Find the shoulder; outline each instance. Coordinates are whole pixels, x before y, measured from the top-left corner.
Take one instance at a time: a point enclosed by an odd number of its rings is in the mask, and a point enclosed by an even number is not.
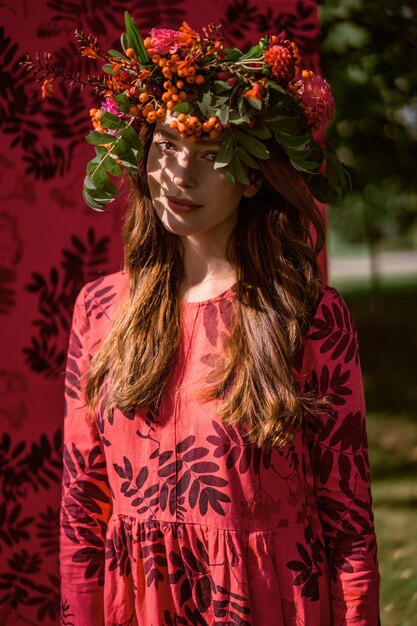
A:
[[[335,370],[339,373],[345,371],[347,367],[355,367],[359,366],[358,339],[356,329],[348,308],[340,293],[334,288],[326,286],[322,290],[317,307],[311,318],[310,324],[304,339],[304,348],[302,352],[302,359],[297,363],[303,374],[310,373],[314,370],[323,370],[326,378]]]
[[[102,276],[95,280],[85,284],[79,293],[76,300],[74,310],[74,317],[82,317],[90,332],[103,334],[108,331],[117,314],[119,308],[128,290],[128,273],[124,271],[114,273]]]
[[[312,316],[309,328],[307,334],[307,338],[312,340],[321,338],[331,332],[349,333],[356,336],[356,330],[349,310],[343,298],[335,288],[328,286],[322,288],[320,297],[315,311]]]

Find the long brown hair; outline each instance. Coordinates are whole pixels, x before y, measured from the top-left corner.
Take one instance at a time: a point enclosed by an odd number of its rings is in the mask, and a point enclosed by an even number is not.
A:
[[[300,176],[276,142],[270,141],[271,158],[261,164],[262,188],[252,199],[242,199],[237,225],[229,243],[228,256],[238,275],[236,312],[231,333],[224,345],[225,363],[202,389],[200,396],[206,400],[221,398],[219,416],[227,423],[242,426],[249,443],[281,447],[291,440],[298,428],[303,412],[317,410],[321,400],[303,394],[297,388],[291,368],[302,347],[303,336],[320,295],[321,279],[317,256],[324,242],[324,226],[320,215]],[[103,383],[110,382],[107,402],[109,413],[115,407],[130,411],[138,407],[147,407],[157,411],[177,357],[181,338],[180,309],[177,292],[179,280],[183,277],[183,267],[177,237],[165,229],[156,215],[150,197],[146,174],[146,162],[152,140],[152,133],[145,129],[143,133],[144,149],[137,180],[133,181],[132,197],[124,228],[125,268],[129,275],[129,291],[109,334],[93,360],[87,376],[86,397],[89,407],[94,411]]]

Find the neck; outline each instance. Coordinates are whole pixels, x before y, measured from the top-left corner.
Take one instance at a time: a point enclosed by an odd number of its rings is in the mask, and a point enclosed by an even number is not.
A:
[[[190,237],[185,237],[181,239],[183,251],[184,277],[180,289],[181,298],[188,301],[209,299],[223,292],[233,285],[237,279],[236,270],[227,257],[226,249],[227,245],[224,241],[210,242]]]

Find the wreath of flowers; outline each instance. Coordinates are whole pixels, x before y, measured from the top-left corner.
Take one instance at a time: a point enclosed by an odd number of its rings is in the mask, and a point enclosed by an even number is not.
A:
[[[211,24],[198,34],[185,21],[179,30],[153,29],[148,37],[143,39],[133,18],[125,11],[126,32],[121,35],[122,52],[112,49],[105,53],[100,49],[96,36],[75,32],[82,55],[103,61],[103,77],[88,76],[84,82],[78,73],[74,76],[55,66],[50,52],[41,57],[38,53],[34,61],[28,56],[23,64],[41,80],[43,97],[53,95],[55,78],[84,86],[91,86],[104,98],[99,108],[91,108],[90,114],[94,128],[85,139],[95,147],[96,156],[88,163],[83,192],[84,200],[94,209],[101,210],[120,193],[111,177],[120,177],[124,169],[131,176],[137,175],[139,158],[144,149],[137,133],[143,123],[151,124],[165,119],[168,111],[173,118],[170,124],[182,137],[194,142],[205,136],[215,139],[227,128],[214,164],[214,168],[224,168],[229,181],[248,184],[248,168],[259,169],[259,162],[269,158],[267,142],[273,136],[287,154],[293,167],[300,171],[312,195],[323,203],[342,196],[349,187],[349,177],[337,157],[316,142],[312,134],[328,125],[334,111],[334,101],[329,85],[321,76],[303,68],[297,44],[285,38],[285,33],[264,37],[245,54],[236,48],[224,49],[221,29]]]

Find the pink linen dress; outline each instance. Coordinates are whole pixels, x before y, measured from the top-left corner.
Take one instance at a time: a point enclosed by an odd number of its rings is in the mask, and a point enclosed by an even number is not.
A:
[[[217,402],[201,402],[196,395],[202,379],[222,357],[222,337],[230,331],[235,302],[234,290],[202,303],[182,303],[183,330],[180,354],[158,415],[145,409],[126,414],[116,409],[109,419],[101,402],[95,419],[88,418],[84,398],[84,373],[91,357],[106,337],[128,284],[127,273],[119,272],[87,284],[76,301],[67,363],[63,493],[61,516],[61,563],[62,585],[61,624],[68,626],[172,626],[176,625],[307,626],[376,626],[379,620],[378,605],[379,579],[371,504],[363,393],[356,335],[346,306],[336,290],[326,287],[305,340],[303,357],[293,374],[302,386],[328,395],[332,405],[326,415],[309,416],[291,444],[281,451],[268,452],[245,443],[240,430],[224,425],[216,415]]]

